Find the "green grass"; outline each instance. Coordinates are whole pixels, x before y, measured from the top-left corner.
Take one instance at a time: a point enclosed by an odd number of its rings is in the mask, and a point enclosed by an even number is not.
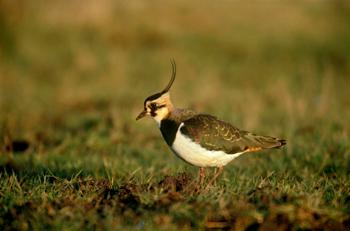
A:
[[[179,230],[217,229],[250,230],[346,230],[350,228],[350,93],[350,34],[349,23],[350,7],[347,1],[325,1],[316,4],[311,1],[287,1],[283,3],[244,3],[240,1],[218,3],[215,7],[210,1],[193,2],[175,1],[166,4],[156,0],[145,3],[138,1],[127,2],[87,1],[83,7],[79,1],[60,1],[53,3],[39,0],[22,2],[8,1],[0,3],[0,230],[7,230]],[[148,119],[135,122],[135,116],[142,110],[144,98],[163,88],[170,76],[170,58],[176,58],[178,74],[171,93],[175,105],[213,114],[243,129],[287,139],[286,148],[243,155],[228,165],[218,183],[206,192],[195,192],[197,168],[186,164],[174,156],[165,144],[154,122]]]

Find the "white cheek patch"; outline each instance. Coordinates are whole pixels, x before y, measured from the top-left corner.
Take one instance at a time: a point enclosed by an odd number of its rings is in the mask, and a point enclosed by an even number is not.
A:
[[[168,108],[164,107],[161,108],[159,108],[155,113],[157,114],[154,116],[151,115],[153,118],[157,123],[158,127],[160,127],[161,120],[162,120],[168,116],[169,112]]]

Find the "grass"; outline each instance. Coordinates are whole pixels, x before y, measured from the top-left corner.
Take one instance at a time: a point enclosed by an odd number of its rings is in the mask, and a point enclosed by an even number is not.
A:
[[[155,0],[147,3],[139,2],[87,1],[83,7],[79,1],[61,1],[50,4],[40,1],[0,1],[0,230],[111,230],[120,229],[141,230],[188,230],[211,229],[255,230],[348,230],[350,225],[350,123],[350,97],[348,89],[350,72],[349,19],[350,5],[345,1],[325,1],[317,4],[310,1],[267,3],[222,2],[214,5],[208,1],[195,2],[175,1],[165,4]],[[173,56],[177,60],[178,76],[172,90],[172,98],[176,105],[216,115],[240,128],[263,134],[286,138],[288,142],[287,148],[243,155],[228,165],[218,183],[207,192],[198,193],[194,190],[197,168],[188,165],[175,157],[167,147],[153,121],[147,119],[135,123],[135,117],[142,108],[144,98],[165,86],[170,74],[170,61]]]

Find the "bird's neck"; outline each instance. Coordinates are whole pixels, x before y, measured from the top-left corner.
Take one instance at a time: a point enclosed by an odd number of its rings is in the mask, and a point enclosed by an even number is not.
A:
[[[162,120],[170,120],[174,121],[179,124],[184,121],[192,117],[197,114],[193,111],[188,109],[172,108],[174,109],[170,111],[170,113]]]

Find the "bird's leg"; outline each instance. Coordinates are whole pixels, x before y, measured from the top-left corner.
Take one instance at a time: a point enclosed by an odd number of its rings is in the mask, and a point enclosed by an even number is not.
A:
[[[221,166],[217,168],[217,170],[214,175],[212,179],[210,180],[205,189],[206,192],[213,183],[214,182],[215,182],[218,177],[219,176],[221,175],[224,169],[224,168],[225,167]]]
[[[214,178],[216,176],[219,170],[218,166],[217,168],[214,169]],[[215,180],[212,182],[213,186],[216,186],[217,181]]]
[[[201,191],[203,183],[204,183],[205,175],[205,169],[202,167],[199,168],[198,178],[198,182],[194,183],[196,184],[194,190],[194,192],[199,193]]]
[[[221,166],[217,168],[213,178],[211,180],[208,185],[210,185],[214,183],[215,181],[216,183],[216,180],[222,173],[224,169],[224,168],[225,167]]]
[[[219,167],[218,171],[217,175],[218,174],[219,177],[223,172],[224,170],[224,166],[220,166],[222,167]]]
[[[200,167],[199,170],[199,185],[202,185],[204,181],[205,177],[205,169],[202,167]]]

